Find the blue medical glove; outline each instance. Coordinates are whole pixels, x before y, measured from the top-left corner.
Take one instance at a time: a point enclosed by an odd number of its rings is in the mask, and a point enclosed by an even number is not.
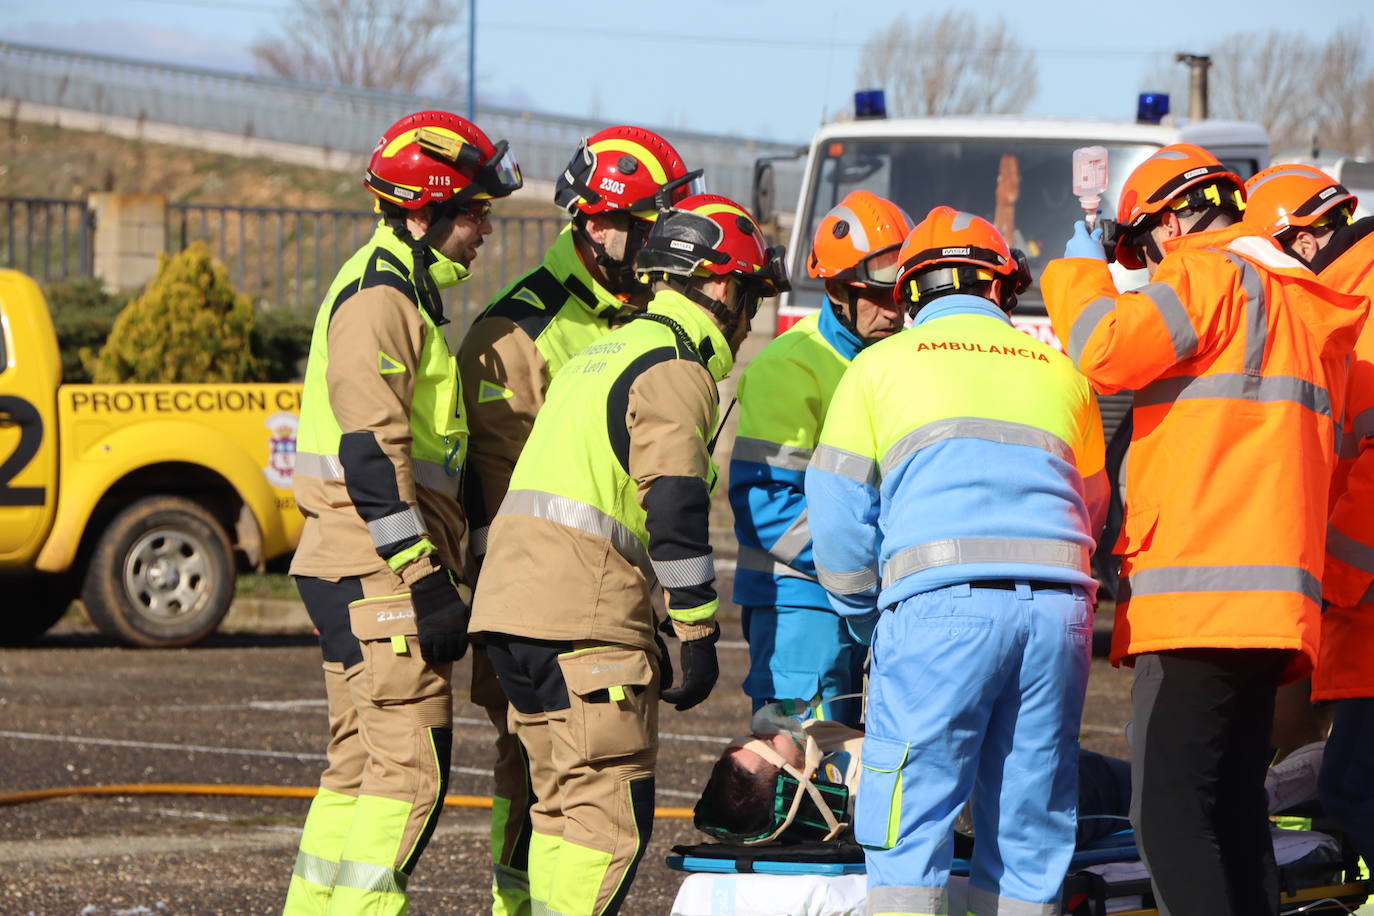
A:
[[[1095,229],[1089,234],[1085,222],[1080,220],[1075,222],[1073,235],[1066,244],[1064,257],[1069,258],[1092,258],[1106,262],[1106,256],[1102,241],[1102,231],[1100,227]]]

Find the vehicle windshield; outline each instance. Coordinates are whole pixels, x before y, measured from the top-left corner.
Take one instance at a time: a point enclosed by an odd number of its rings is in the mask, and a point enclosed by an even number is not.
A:
[[[1113,144],[1095,140],[1050,141],[1016,138],[905,138],[885,139],[837,139],[825,144],[817,156],[810,203],[800,239],[811,240],[819,220],[850,191],[864,189],[897,202],[918,222],[935,206],[947,205],[988,219],[1002,231],[1009,244],[1026,252],[1036,282],[1020,299],[1023,306],[1043,310],[1037,279],[1048,260],[1062,255],[1073,221],[1082,218],[1081,207],[1071,188],[1071,162],[1073,149],[1097,143],[1109,151],[1109,186],[1102,199],[1102,214],[1112,218],[1121,183],[1157,146],[1146,144]],[[821,293],[821,283],[796,270],[792,284],[802,292]],[[1256,170],[1255,162],[1228,162],[1246,178]]]

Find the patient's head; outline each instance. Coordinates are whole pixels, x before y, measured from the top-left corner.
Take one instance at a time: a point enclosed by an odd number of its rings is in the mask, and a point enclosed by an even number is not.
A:
[[[709,804],[715,826],[738,836],[755,836],[771,830],[773,821],[773,799],[779,767],[748,748],[731,748],[715,763],[701,798]],[[803,751],[790,736],[785,734],[767,736],[755,734],[755,738],[768,744],[788,763],[799,768],[804,764]]]

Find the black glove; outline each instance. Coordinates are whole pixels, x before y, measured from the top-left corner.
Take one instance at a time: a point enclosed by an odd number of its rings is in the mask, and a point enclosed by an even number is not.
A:
[[[719,626],[712,626],[710,632],[702,637],[683,640],[680,645],[679,660],[682,673],[682,683],[680,687],[662,691],[660,696],[664,701],[672,703],[677,711],[685,711],[704,701],[710,694],[719,676],[719,670],[715,645],[719,637]],[[700,630],[698,625],[683,625],[675,622],[674,627],[680,638],[684,630]]]
[[[448,570],[440,568],[418,580],[411,587],[411,599],[415,612],[419,646],[422,658],[430,665],[437,666],[461,659],[468,647],[467,629],[471,614],[470,608],[464,603]]]

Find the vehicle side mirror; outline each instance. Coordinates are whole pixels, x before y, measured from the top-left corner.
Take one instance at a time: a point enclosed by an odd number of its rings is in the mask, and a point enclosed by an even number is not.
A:
[[[756,161],[754,165],[752,197],[752,214],[759,223],[766,223],[772,221],[774,214],[774,198],[775,192],[773,170],[772,163],[761,159]]]

